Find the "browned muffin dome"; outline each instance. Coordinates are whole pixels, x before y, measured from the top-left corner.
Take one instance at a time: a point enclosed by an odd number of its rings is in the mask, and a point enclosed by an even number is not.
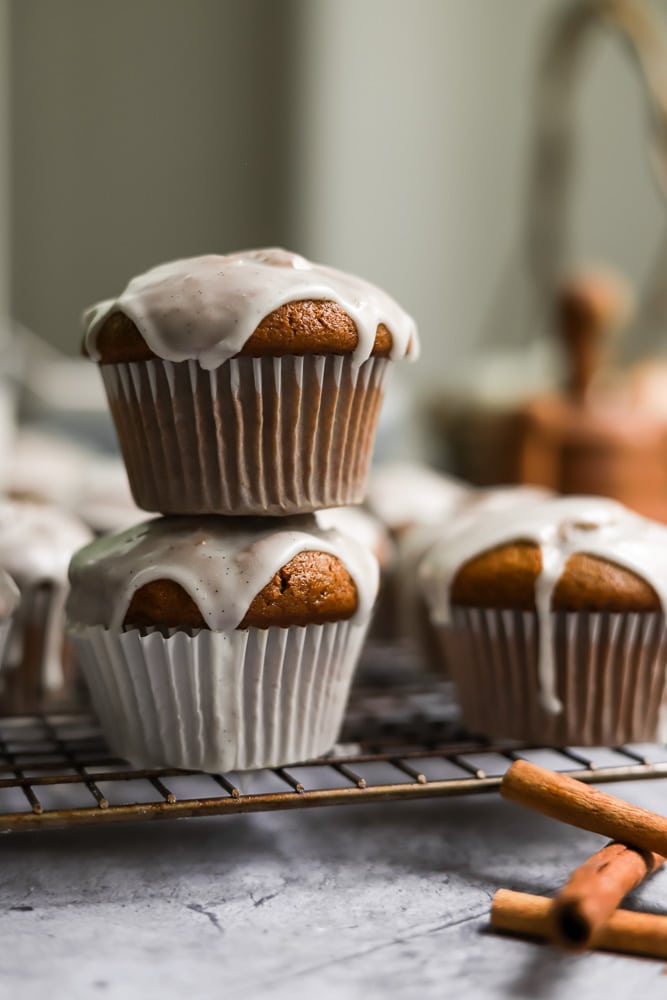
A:
[[[451,603],[466,606],[531,610],[535,608],[535,585],[543,567],[540,546],[529,542],[517,541],[480,554],[464,564],[453,579],[451,591]],[[552,609],[574,611],[609,611],[613,612],[658,610],[661,605],[657,594],[650,584],[632,571],[619,565],[592,555],[577,553],[570,556],[553,593]]]
[[[341,355],[352,354],[358,344],[358,333],[354,321],[336,302],[325,300],[288,302],[272,312],[262,320],[237,356],[263,357],[270,356],[330,354]],[[121,311],[114,311],[102,322],[96,336],[96,346],[101,364],[142,361],[156,357],[131,319]],[[390,332],[382,322],[377,328],[372,355],[385,357],[389,356],[393,340]],[[84,341],[83,354],[87,354]]]
[[[313,551],[305,551],[298,554],[276,573],[271,580],[254,598],[238,628],[259,628],[301,626],[346,620],[356,613],[358,601],[356,585],[340,559],[328,553]],[[158,579],[144,585],[135,592],[124,619],[125,628],[155,626],[168,628],[199,629],[208,627],[197,605],[179,584],[170,579]]]

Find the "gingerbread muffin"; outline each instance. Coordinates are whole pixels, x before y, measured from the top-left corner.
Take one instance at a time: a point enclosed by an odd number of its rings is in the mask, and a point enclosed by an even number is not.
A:
[[[211,255],[167,263],[133,279],[119,297],[95,306],[85,314],[85,352],[99,362],[135,500],[145,510],[171,514],[284,515],[362,501],[389,360],[418,354],[415,323],[386,293],[361,279],[309,262],[295,254],[273,248],[223,256]]]
[[[537,743],[595,745],[661,739],[660,722],[665,695],[667,659],[664,610],[667,599],[667,528],[632,512],[611,499],[580,497],[562,497],[490,512],[471,510],[442,535],[421,563],[420,578],[434,624],[438,627],[450,674],[456,683],[465,721],[474,733]]]
[[[77,553],[70,567],[69,633],[78,648],[93,701],[111,747],[137,766],[170,766],[214,771],[274,766],[324,753],[333,746],[341,723],[352,675],[371,615],[378,584],[377,562],[365,547],[335,531],[320,528],[312,515],[278,522],[270,518],[164,517],[97,541]]]

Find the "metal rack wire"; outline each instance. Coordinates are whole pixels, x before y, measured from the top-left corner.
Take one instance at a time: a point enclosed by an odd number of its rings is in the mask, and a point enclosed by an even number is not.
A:
[[[139,770],[112,756],[93,717],[82,714],[46,714],[0,718],[0,833],[122,821],[137,821],[372,802],[489,793],[497,788],[505,770],[519,755],[592,783],[667,776],[667,747],[658,746],[585,749],[571,747],[554,750],[523,748],[507,744],[493,745],[462,738],[448,686],[413,676],[408,683],[395,678],[385,688],[371,675],[355,692],[343,737],[348,741],[327,758],[247,774],[205,774],[173,770]]]

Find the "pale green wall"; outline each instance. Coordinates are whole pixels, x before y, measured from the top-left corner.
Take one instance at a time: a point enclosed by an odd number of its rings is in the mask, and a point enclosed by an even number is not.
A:
[[[81,307],[119,291],[134,272],[171,257],[272,242],[284,236],[288,121],[289,46],[285,38],[289,25],[278,2],[259,0],[11,0],[12,73],[14,117],[12,139],[13,190],[12,194],[13,304],[16,315],[42,335],[69,349],[76,349]]]
[[[426,362],[414,375],[426,383],[440,380],[449,362],[476,341],[500,268],[519,238],[536,48],[545,17],[561,6],[561,0],[12,0],[12,302],[17,317],[54,342],[75,349],[79,307],[117,290],[134,271],[171,256],[278,241],[383,283],[414,312],[422,328]],[[644,271],[664,214],[648,179],[638,81],[611,40],[600,44],[581,91],[578,116],[585,139],[578,164],[576,244],[582,257],[606,258],[637,277]]]

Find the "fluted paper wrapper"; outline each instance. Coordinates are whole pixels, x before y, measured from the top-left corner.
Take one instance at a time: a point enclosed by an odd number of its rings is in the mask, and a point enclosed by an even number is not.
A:
[[[54,582],[22,586],[20,603],[12,618],[2,660],[4,668],[2,690],[0,697],[0,712],[7,714],[25,713],[59,709],[72,709],[84,700],[70,645],[65,636],[65,603],[68,587]]]
[[[322,755],[335,744],[346,705],[351,680],[367,626],[347,621],[301,627],[236,630],[225,634],[204,630],[191,634],[174,630],[169,636],[157,631],[144,634],[138,630],[117,633],[102,627],[72,627],[71,634],[106,738],[114,752],[138,767],[171,767],[211,771],[241,770],[280,765]]]
[[[552,715],[541,706],[538,673],[538,620],[535,612],[454,607],[450,625],[439,628],[449,674],[455,682],[466,726],[474,733],[496,738],[508,738],[539,745],[614,745],[629,742],[652,742],[666,737],[663,727],[667,666],[667,640],[663,613],[634,613],[552,612],[556,667],[556,690],[563,711]]]
[[[193,361],[176,363],[160,360],[102,365],[101,370],[135,501],[142,509],[169,514],[286,515],[363,501],[388,362],[385,358],[371,358],[355,368],[349,355],[274,358],[233,358],[210,372]]]
[[[5,622],[0,622],[0,669],[4,661],[4,654],[12,624],[12,619],[8,618]]]

